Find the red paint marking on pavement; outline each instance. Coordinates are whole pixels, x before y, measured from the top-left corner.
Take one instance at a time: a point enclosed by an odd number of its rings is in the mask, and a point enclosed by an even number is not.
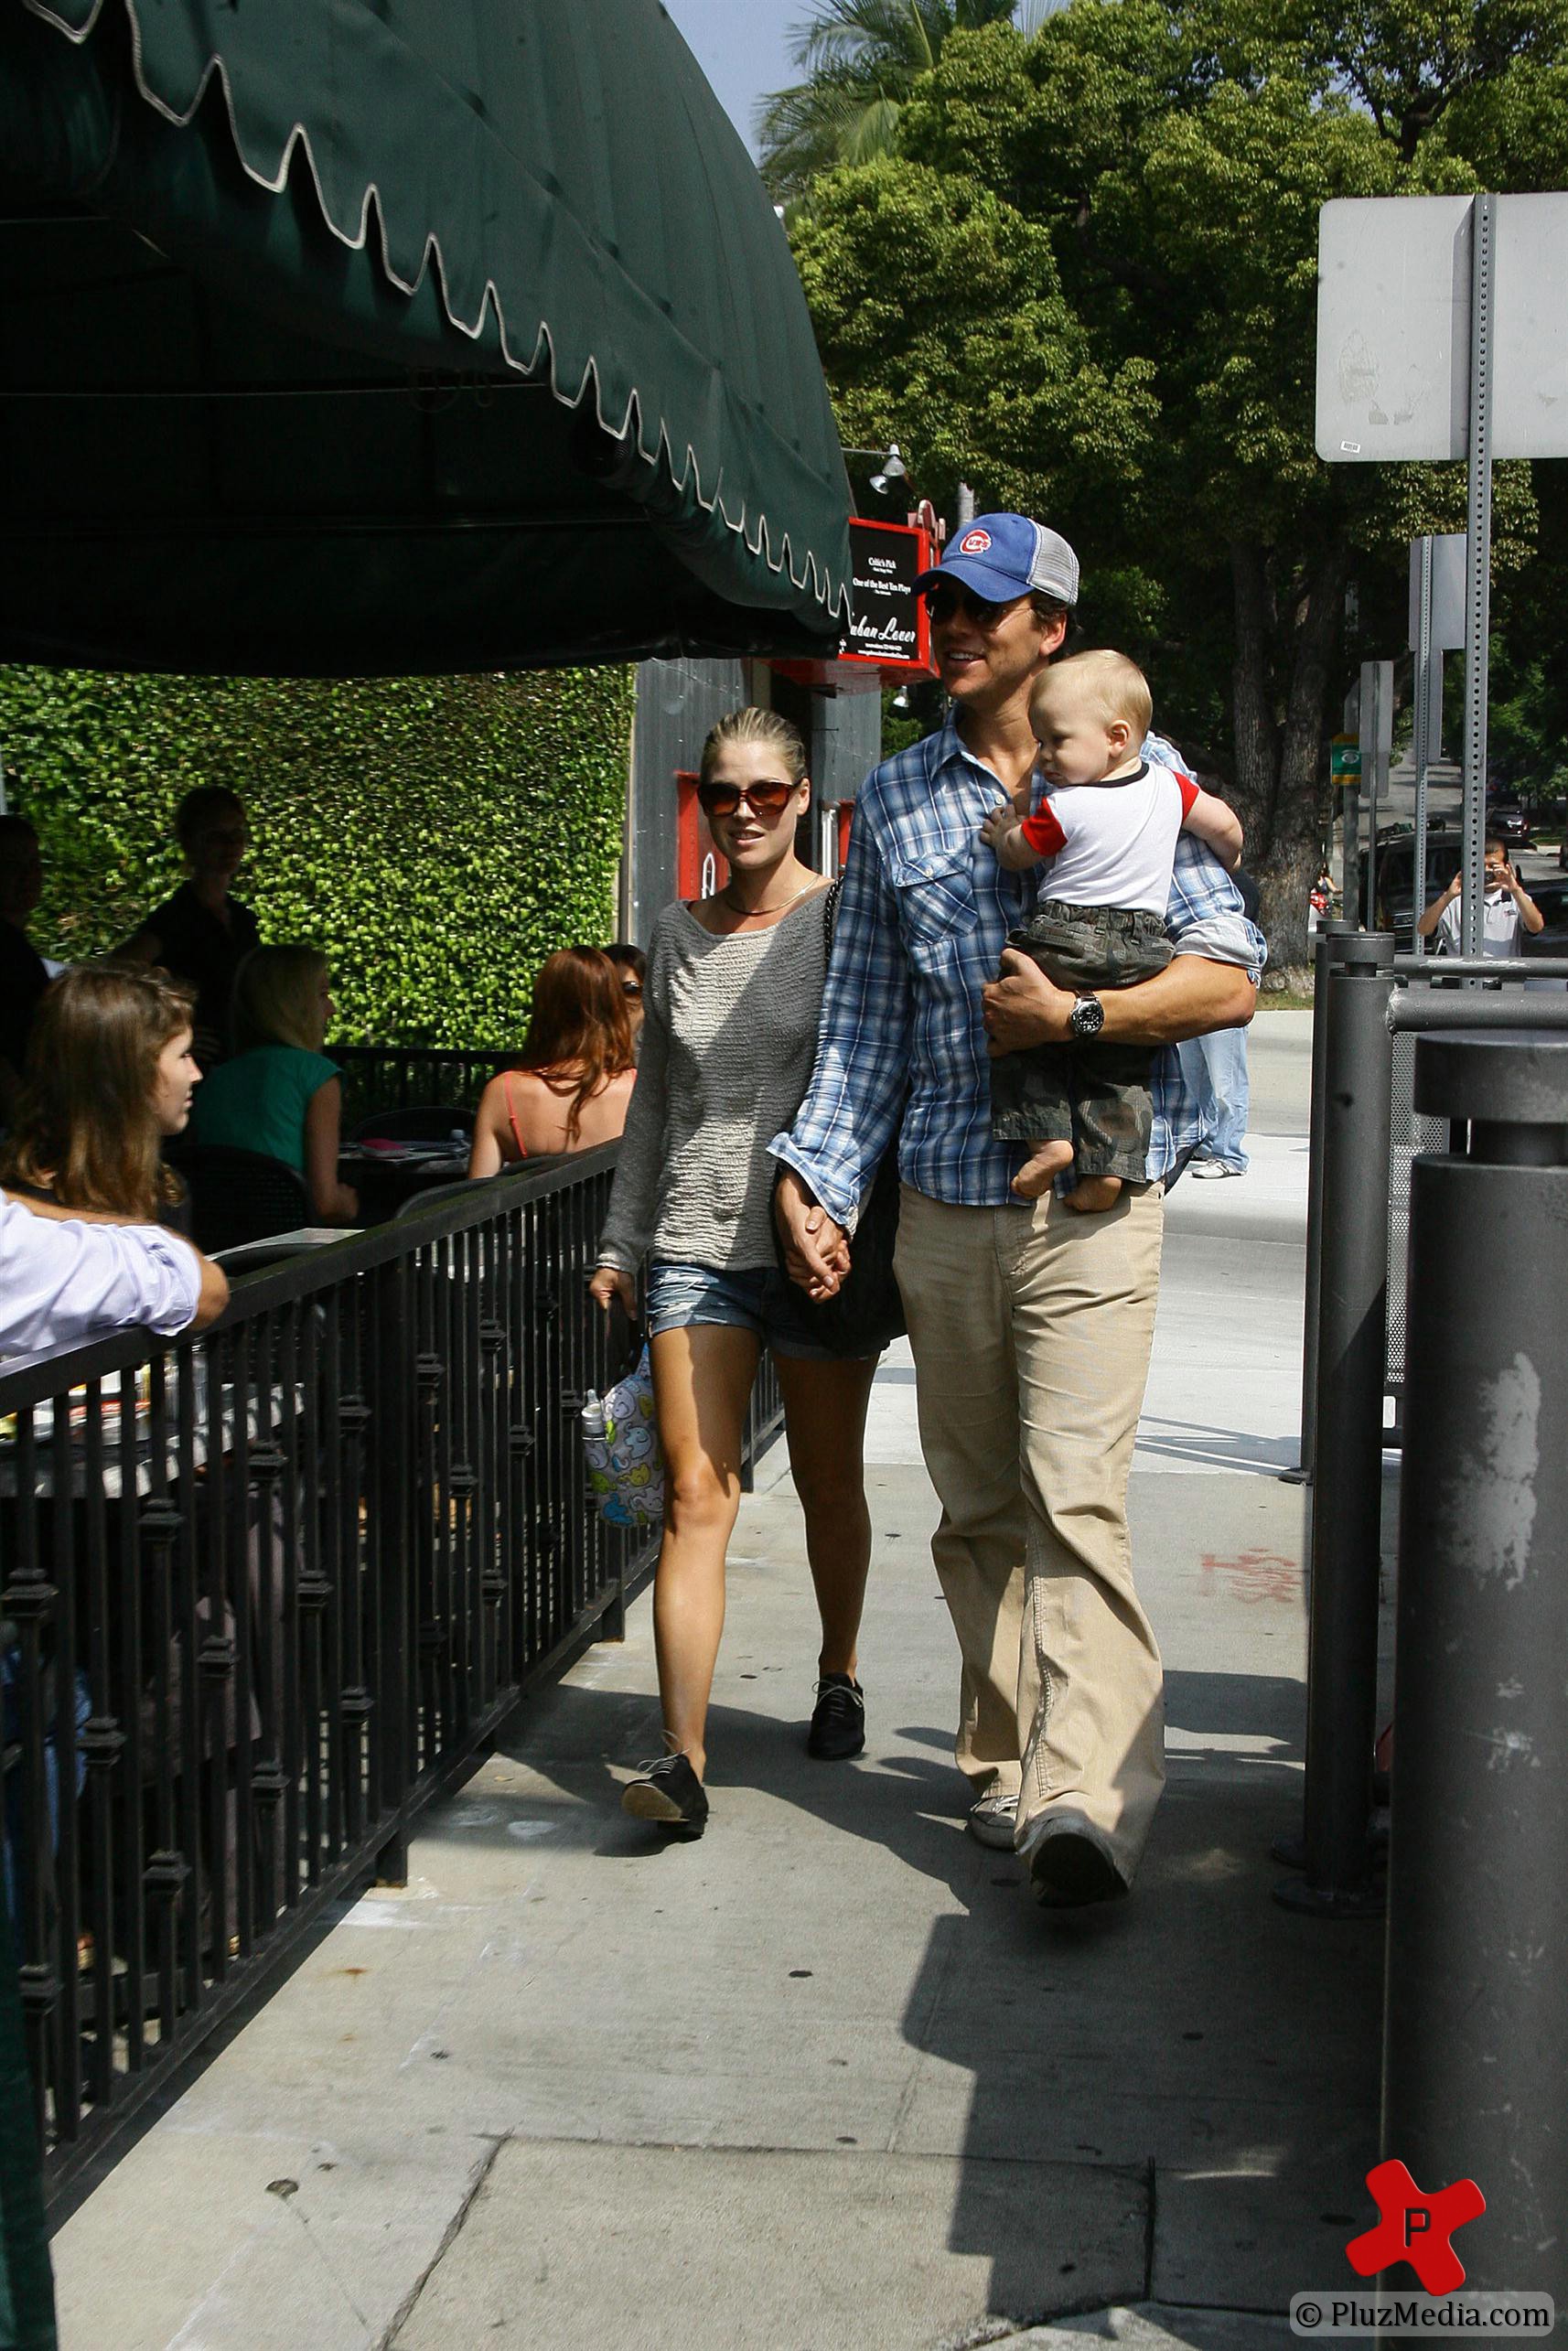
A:
[[[1213,1592],[1212,1577],[1225,1577],[1231,1596],[1249,1605],[1261,1602],[1294,1603],[1300,1598],[1301,1576],[1298,1562],[1285,1556],[1253,1549],[1234,1556],[1202,1553],[1200,1566],[1203,1583]]]

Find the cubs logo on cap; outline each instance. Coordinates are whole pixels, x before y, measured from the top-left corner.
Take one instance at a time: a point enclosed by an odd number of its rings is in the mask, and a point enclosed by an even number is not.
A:
[[[918,574],[913,586],[921,594],[945,580],[957,580],[983,600],[1004,603],[1036,591],[1069,607],[1078,600],[1079,577],[1077,555],[1063,536],[1029,518],[1006,512],[992,512],[977,518],[945,551],[941,561]]]

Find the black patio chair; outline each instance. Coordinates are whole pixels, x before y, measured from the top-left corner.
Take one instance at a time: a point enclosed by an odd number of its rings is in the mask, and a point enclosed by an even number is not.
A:
[[[225,1145],[190,1145],[170,1157],[190,1189],[194,1239],[200,1249],[210,1253],[311,1225],[315,1220],[304,1178],[286,1164],[271,1156]]]
[[[398,1142],[445,1143],[456,1133],[471,1138],[475,1124],[474,1110],[454,1106],[415,1105],[369,1112],[356,1122],[349,1140],[359,1143],[368,1138]]]

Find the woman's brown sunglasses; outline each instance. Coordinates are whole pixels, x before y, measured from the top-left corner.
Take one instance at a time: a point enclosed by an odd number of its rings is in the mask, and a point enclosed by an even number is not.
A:
[[[699,784],[698,798],[705,814],[711,817],[728,818],[736,813],[742,800],[746,800],[755,814],[776,817],[786,808],[797,787],[785,781],[765,780],[742,788],[717,782]]]

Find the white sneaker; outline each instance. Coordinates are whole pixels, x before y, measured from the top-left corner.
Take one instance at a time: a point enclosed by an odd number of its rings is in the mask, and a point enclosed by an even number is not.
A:
[[[1240,1176],[1244,1174],[1244,1170],[1213,1159],[1201,1159],[1191,1162],[1188,1171],[1195,1178],[1208,1180]]]
[[[970,1834],[986,1848],[1010,1852],[1014,1849],[1018,1798],[1016,1794],[995,1791],[979,1799],[970,1809],[966,1824]]]

